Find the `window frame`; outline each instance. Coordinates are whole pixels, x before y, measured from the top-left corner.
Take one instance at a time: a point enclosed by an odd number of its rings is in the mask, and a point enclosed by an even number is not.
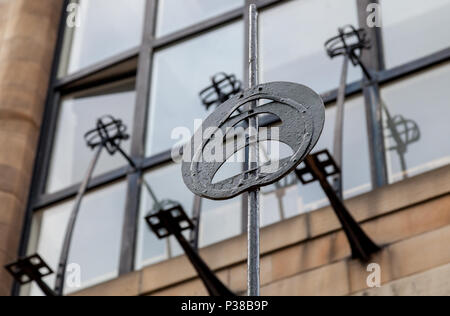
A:
[[[273,6],[282,5],[290,0],[245,0],[245,6],[225,13],[156,39],[155,34],[158,0],[146,0],[143,36],[140,46],[133,48],[61,78],[57,76],[63,45],[65,26],[67,15],[66,8],[71,0],[64,0],[51,74],[41,129],[37,154],[35,162],[18,255],[23,257],[27,251],[33,214],[37,211],[68,200],[76,196],[80,183],[51,194],[45,194],[45,188],[58,116],[61,97],[70,92],[79,91],[109,83],[131,78],[135,78],[136,99],[134,121],[131,140],[131,156],[138,164],[138,171],[133,171],[125,165],[122,167],[93,178],[88,188],[89,192],[123,179],[127,182],[126,205],[122,239],[119,276],[134,271],[141,190],[139,183],[140,179],[145,173],[171,162],[171,150],[149,157],[145,156],[145,145],[151,84],[153,51],[189,39],[242,19],[244,23],[244,84],[248,82],[248,69],[246,65],[248,46],[248,4],[255,2],[260,10],[269,10]],[[375,82],[380,87],[391,82],[414,74],[450,60],[450,47],[432,54],[391,69],[384,69],[384,60],[382,28],[368,32],[373,44],[370,58],[377,59],[379,67],[369,66],[376,71]],[[364,92],[362,80],[348,84],[346,93],[347,97]],[[358,15],[361,22],[367,13],[365,9],[369,2],[377,2],[377,0],[357,0]],[[326,106],[337,101],[337,88],[322,95]],[[247,210],[246,196],[242,195],[242,232],[246,232]],[[12,294],[19,295],[19,285],[14,283]]]

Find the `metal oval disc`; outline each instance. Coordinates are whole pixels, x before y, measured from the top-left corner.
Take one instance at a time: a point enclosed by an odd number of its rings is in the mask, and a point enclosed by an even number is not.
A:
[[[286,82],[275,82],[259,85],[235,96],[220,106],[204,121],[202,126],[195,134],[190,143],[184,147],[184,156],[182,166],[182,173],[185,184],[193,193],[202,197],[214,200],[223,200],[230,199],[250,190],[272,184],[278,181],[294,170],[312,150],[318,141],[324,127],[325,115],[325,109],[324,104],[320,96],[308,87],[298,84]],[[275,115],[280,119],[279,132],[279,139],[273,139],[271,134],[258,138],[258,142],[274,140],[279,141],[289,146],[293,152],[292,156],[279,161],[279,169],[266,172],[263,164],[257,171],[251,170],[219,182],[213,184],[213,178],[225,162],[229,158],[247,145],[235,146],[233,151],[227,153],[223,162],[206,162],[203,158],[204,154],[211,146],[217,135],[225,138],[230,128],[235,127],[249,118],[265,114]],[[271,102],[257,107],[249,112],[246,106],[249,102],[256,100],[270,100]],[[203,131],[211,131],[211,137],[204,139]],[[256,140],[249,140],[250,144]],[[257,177],[252,175],[256,173]]]

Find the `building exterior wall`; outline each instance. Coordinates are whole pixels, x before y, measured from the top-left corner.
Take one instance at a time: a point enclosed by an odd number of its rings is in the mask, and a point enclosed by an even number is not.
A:
[[[119,278],[78,291],[72,295],[186,296],[208,294],[186,256],[180,256],[142,268],[134,266],[136,222],[142,202],[139,198],[141,175],[150,176],[159,168],[165,168],[167,160],[144,153],[143,131],[150,126],[144,113],[152,106],[148,100],[151,83],[155,78],[152,68],[156,54],[192,41],[203,35],[220,31],[232,24],[245,22],[245,6],[171,34],[159,35],[153,30],[158,14],[156,0],[146,0],[139,12],[146,10],[142,43],[118,54],[100,59],[91,65],[78,67],[72,72],[56,75],[59,65],[52,66],[64,0],[0,0],[0,295],[10,295],[13,281],[2,267],[16,260],[21,236],[29,235],[30,227],[22,227],[26,208],[31,219],[35,214],[58,212],[52,208],[73,200],[80,184],[73,183],[57,192],[42,192],[53,146],[59,111],[64,106],[62,101],[76,93],[81,94],[129,80],[136,84],[136,112],[132,129],[135,159],[144,161],[142,169],[130,175],[125,167],[97,176],[87,193],[102,193],[117,181],[128,187],[125,211],[129,224],[122,233],[114,231],[110,234],[122,234]],[[262,295],[358,295],[367,296],[390,295],[450,295],[450,184],[450,169],[448,165],[372,191],[344,202],[369,236],[383,248],[370,262],[364,263],[351,259],[350,247],[332,208],[326,207],[275,223],[262,229]],[[199,250],[200,254],[223,282],[236,294],[246,295],[247,236],[243,234]],[[390,71],[385,69],[380,77],[385,85],[393,81],[415,76],[421,70],[446,69],[450,54],[447,50],[423,57],[419,61]],[[49,141],[40,148],[43,153],[39,163],[34,165],[46,98],[52,123],[46,122],[44,135],[49,135]],[[381,287],[369,289],[367,283],[369,263],[377,263],[381,269]],[[62,64],[73,56],[67,56],[77,30],[66,31],[60,39]],[[282,0],[257,1],[269,12],[281,7]],[[40,174],[33,179],[39,183],[32,191],[40,191],[28,202],[33,170]],[[360,88],[352,84],[349,95],[362,99]],[[332,108],[335,100],[335,90],[327,96],[327,107]],[[375,69],[382,68],[382,59],[372,55],[368,62],[378,61],[379,65],[371,65]],[[372,0],[355,0],[363,10]],[[22,243],[23,248],[35,241],[30,239]],[[109,195],[100,196],[102,201],[112,199]],[[343,173],[356,171],[344,166]],[[441,144],[436,140],[435,146],[446,146],[446,140]],[[346,117],[347,122],[362,118]],[[48,85],[53,71],[53,81]],[[74,122],[62,121],[66,125]],[[112,262],[117,258],[106,258]],[[85,120],[88,116],[76,119]]]
[[[54,48],[56,41],[62,2],[51,0],[30,1],[26,0],[0,0],[0,158],[0,268],[6,264],[16,260],[18,247],[22,226],[39,134],[50,74]],[[0,295],[10,295],[12,279],[2,267],[0,273]]]
[[[369,193],[348,201],[348,207],[367,232],[383,249],[367,264],[350,258],[351,253],[345,236],[331,208],[325,208],[262,229],[262,295],[269,296],[330,295],[334,296],[351,295],[449,295],[450,284],[445,277],[449,273],[450,253],[448,242],[450,235],[450,167],[445,167],[434,171]],[[75,295],[152,295],[175,296],[208,295],[186,257],[182,256],[124,276],[112,281],[80,292]],[[235,293],[245,295],[246,285],[246,236],[241,236],[203,250],[201,254],[207,263],[216,271],[219,278]],[[381,268],[381,288],[368,289],[367,279],[371,273],[366,270],[369,263],[378,263]]]

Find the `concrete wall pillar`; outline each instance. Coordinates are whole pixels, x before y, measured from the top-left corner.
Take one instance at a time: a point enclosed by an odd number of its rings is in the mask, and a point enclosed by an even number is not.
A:
[[[22,229],[22,225],[29,189],[47,91],[63,0],[0,0],[0,295],[10,295],[12,279],[3,268],[4,265],[16,260],[19,241]]]

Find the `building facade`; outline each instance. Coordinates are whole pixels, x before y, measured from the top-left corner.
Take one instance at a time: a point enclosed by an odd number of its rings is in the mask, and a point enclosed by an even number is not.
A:
[[[66,285],[66,295],[204,295],[208,294],[174,237],[158,241],[143,220],[154,204],[142,185],[142,177],[152,185],[157,197],[179,201],[191,217],[195,197],[183,183],[180,166],[172,161],[171,149],[181,142],[176,128],[194,132],[197,119],[203,119],[214,109],[204,109],[198,93],[212,83],[210,77],[221,72],[235,75],[244,83],[248,81],[248,4],[256,2],[260,11],[260,82],[285,81],[303,83],[321,94],[326,104],[325,130],[315,150],[333,150],[334,125],[342,59],[329,59],[323,46],[326,40],[338,34],[338,28],[349,24],[365,29],[372,45],[361,57],[374,76],[373,82],[366,82],[359,67],[350,66],[345,108],[343,174],[345,204],[370,237],[383,249],[368,262],[351,259],[351,249],[327,198],[317,183],[302,185],[293,175],[262,190],[261,244],[262,295],[450,295],[450,162],[449,125],[450,105],[446,95],[450,74],[449,0],[422,1],[352,0],[132,0],[79,0],[0,0],[0,266],[37,252],[56,270],[69,215],[79,188],[94,153],[85,145],[84,134],[95,126],[97,118],[108,114],[123,120],[131,137],[123,147],[138,165],[134,171],[120,155],[102,154],[83,203],[73,238],[69,261],[82,282]],[[246,196],[222,202],[203,200],[199,232],[200,255],[234,293],[246,293],[247,221]],[[0,271],[1,295],[41,295],[36,285],[19,287],[5,270]],[[220,175],[226,177],[242,170],[233,165]],[[44,280],[52,286],[55,281],[54,275]],[[371,92],[382,101],[377,105]]]

